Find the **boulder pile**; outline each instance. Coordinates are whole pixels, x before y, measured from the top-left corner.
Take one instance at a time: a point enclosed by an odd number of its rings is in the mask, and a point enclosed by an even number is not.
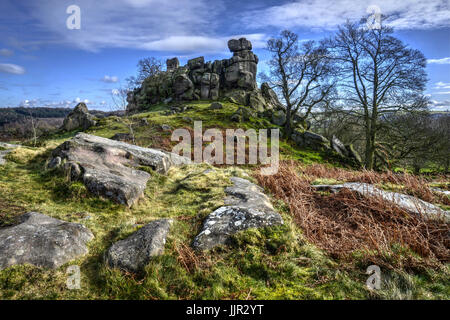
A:
[[[278,107],[282,107],[272,89],[266,83],[262,86],[260,91],[257,87],[256,80],[258,58],[252,51],[252,44],[249,40],[242,38],[228,40],[228,48],[233,54],[232,58],[205,62],[204,57],[200,57],[189,60],[185,66],[179,66],[178,57],[166,60],[167,70],[155,76],[145,79],[141,87],[129,93],[127,111],[134,112],[144,109],[149,105],[163,102],[168,103],[174,101],[213,100],[226,97],[234,102],[251,107],[256,110],[261,111]]]

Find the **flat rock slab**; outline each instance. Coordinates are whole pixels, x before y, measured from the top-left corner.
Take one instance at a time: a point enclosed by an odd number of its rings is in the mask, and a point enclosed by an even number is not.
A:
[[[14,149],[20,147],[20,145],[12,144],[1,142],[0,143],[0,148],[7,149],[5,150],[0,150],[0,165],[4,165],[6,163],[6,159],[3,158]]]
[[[53,218],[37,212],[31,212],[21,215],[18,225],[0,229],[0,270],[14,265],[23,264],[29,264],[41,267],[56,268],[87,253],[88,251],[86,244],[94,237],[90,230],[80,224],[67,222]]]
[[[0,150],[0,165],[4,165],[6,163],[6,159],[3,158],[7,155],[7,154],[11,152],[11,150]]]
[[[273,208],[268,197],[263,192],[262,188],[245,179],[235,177],[231,177],[233,185],[225,189],[227,196],[225,199],[225,205],[217,209],[208,216],[204,222],[202,230],[194,240],[193,247],[198,250],[205,250],[210,249],[216,246],[226,244],[232,235],[240,231],[251,228],[262,228],[270,226],[279,225],[284,223],[282,218]]]
[[[445,190],[440,188],[435,187],[431,187],[430,189],[435,192],[441,194],[448,196],[450,196],[450,192],[449,190]]]
[[[450,221],[450,213],[432,204],[412,196],[399,193],[382,190],[369,184],[355,182],[357,183],[347,183],[336,185],[313,185],[314,188],[318,190],[336,192],[344,188],[346,188],[367,197],[380,197],[385,200],[393,203],[405,210],[412,213],[426,216],[429,218],[435,219],[440,217],[445,219],[446,221]]]
[[[134,204],[143,194],[147,182],[150,177],[149,173],[140,169],[145,166],[160,173],[166,173],[170,167],[191,163],[190,159],[171,153],[154,149],[140,147],[135,145],[87,134],[79,133],[72,139],[65,142],[53,151],[52,158],[49,163],[49,168],[63,166],[72,180],[82,180],[89,191],[97,195],[106,197],[116,202],[130,206]]]
[[[151,222],[140,229],[125,239],[117,242],[112,245],[107,252],[105,258],[106,262],[109,266],[132,272],[137,272],[142,270],[149,262],[152,257],[163,253],[167,235],[170,229],[172,220],[168,219],[160,219]]]

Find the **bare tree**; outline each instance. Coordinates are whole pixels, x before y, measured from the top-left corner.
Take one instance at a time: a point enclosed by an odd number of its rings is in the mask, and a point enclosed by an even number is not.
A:
[[[312,110],[324,101],[325,97],[330,94],[334,84],[328,82],[331,71],[331,65],[328,63],[327,50],[324,46],[319,45],[312,41],[304,42],[299,46],[298,35],[288,30],[281,32],[279,37],[268,40],[267,45],[267,50],[273,55],[269,63],[270,73],[264,77],[280,95],[286,107],[286,117],[285,132],[288,137],[292,132],[293,119],[298,115],[303,123],[310,114]],[[298,114],[301,110],[302,115]]]
[[[128,78],[135,81],[136,86],[139,86],[146,78],[155,76],[156,75],[162,72],[162,64],[161,60],[157,59],[154,57],[150,57],[139,60],[139,61],[137,65],[138,68],[138,72],[136,77],[132,77]]]
[[[31,122],[33,138],[33,146],[36,146],[37,142],[37,134],[35,122],[31,109],[29,109],[29,113]]]
[[[426,109],[427,101],[422,94],[427,80],[425,71],[426,59],[420,51],[411,49],[400,40],[392,36],[393,29],[383,25],[378,28],[367,28],[364,19],[359,23],[347,23],[340,27],[335,37],[326,41],[331,49],[332,56],[340,72],[338,89],[342,99],[339,107],[341,111],[362,120],[365,131],[365,167],[371,170],[374,166],[374,160],[378,147],[377,134],[381,127],[380,119],[384,116],[396,114],[401,112],[405,113]]]
[[[128,129],[130,136],[132,140],[133,144],[135,144],[135,137],[134,130],[135,122],[131,115],[127,111],[128,100],[127,102],[128,93],[132,90],[130,87],[131,83],[128,81],[126,86],[120,86],[119,88],[112,90],[111,97],[113,104],[113,108],[114,110],[123,112],[123,115],[118,117],[121,121]]]

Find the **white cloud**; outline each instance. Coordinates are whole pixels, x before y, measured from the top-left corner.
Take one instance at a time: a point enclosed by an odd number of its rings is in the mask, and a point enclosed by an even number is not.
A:
[[[450,64],[450,57],[445,57],[447,58],[435,59],[429,59],[426,61],[430,64]]]
[[[108,83],[117,83],[119,80],[117,76],[112,76],[106,75],[101,79],[99,79],[103,82]]]
[[[431,110],[438,110],[443,111],[450,110],[450,100],[445,100],[441,101],[435,100],[430,100],[429,102]]]
[[[68,15],[64,15],[67,3],[59,0],[49,0],[41,3],[30,3],[30,12],[37,21],[40,29],[50,32],[52,39],[47,41],[64,42],[82,49],[94,51],[104,48],[129,48],[146,49],[153,44],[157,50],[163,50],[163,45],[167,44],[170,48],[170,37],[176,36],[181,37],[196,35],[206,37],[212,34],[217,24],[216,16],[221,13],[223,6],[220,0],[216,1],[212,4],[207,0],[170,0],[105,0],[101,1],[79,0],[77,4],[81,10],[81,30],[68,30],[65,26]]]
[[[11,50],[7,49],[0,49],[0,56],[4,56],[6,57],[11,56],[15,53]]]
[[[0,64],[0,72],[12,74],[21,75],[25,73],[25,69],[22,67],[18,65],[12,64]]]
[[[78,97],[72,100],[61,100],[57,101],[42,99],[27,99],[20,102],[18,106],[23,107],[35,108],[35,107],[58,108],[69,108],[73,109],[77,103],[83,102],[91,106],[89,108],[94,108],[98,105],[94,102],[87,99],[81,99]],[[106,104],[102,102],[98,104],[99,108],[100,107]]]
[[[450,83],[438,82],[436,82],[434,88],[437,89],[450,89]]]
[[[347,19],[354,20],[358,20],[362,17],[368,15],[367,8],[371,5],[375,5],[379,7],[382,15],[389,16],[388,24],[397,29],[426,29],[450,26],[450,10],[448,0],[429,0],[425,1],[409,0],[394,1],[392,0],[361,0],[357,1],[351,0],[310,0],[306,1],[297,1],[251,11],[247,11],[243,16],[250,27],[264,27],[269,25],[281,28],[303,27],[333,29],[338,25],[344,23]]]
[[[267,38],[265,34],[255,33],[256,34],[233,35],[225,37],[190,36],[174,36],[146,43],[142,45],[142,48],[154,51],[164,51],[190,53],[200,53],[223,52],[228,51],[227,43],[230,38],[239,38],[244,37],[252,41],[253,48],[261,48],[265,46]]]

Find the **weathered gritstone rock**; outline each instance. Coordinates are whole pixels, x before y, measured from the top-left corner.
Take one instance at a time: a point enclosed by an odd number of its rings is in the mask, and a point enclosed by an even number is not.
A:
[[[143,269],[148,263],[152,257],[163,253],[167,235],[169,231],[172,220],[166,219],[160,219],[149,223],[125,239],[117,242],[110,247],[105,256],[106,263],[111,267],[119,268],[126,271],[137,272]]]
[[[448,196],[450,196],[450,191],[446,190],[436,187],[431,187],[430,189],[434,192]]]
[[[0,142],[0,148],[3,148],[7,150],[0,150],[0,165],[4,165],[6,162],[7,161],[3,158],[14,149],[20,147],[20,145],[11,144],[2,142]]]
[[[347,149],[344,145],[334,134],[331,140],[331,148],[337,153],[344,157],[346,157],[350,154],[349,153]]]
[[[63,122],[61,129],[68,131],[71,131],[75,129],[80,129],[85,130],[92,126],[96,125],[96,121],[93,120],[93,116],[89,114],[88,109],[85,103],[79,103],[74,109],[74,110],[67,115]]]
[[[127,99],[128,105],[127,112],[136,112],[144,109],[150,104],[173,101],[212,100],[226,97],[237,103],[248,106],[259,112],[275,109],[284,108],[273,91],[267,83],[262,84],[261,91],[257,87],[256,79],[258,58],[252,51],[252,43],[244,38],[239,39],[233,39],[228,42],[228,46],[233,55],[230,59],[218,60],[205,62],[204,57],[190,59],[185,66],[180,66],[177,58],[166,60],[167,71],[145,79],[141,87],[129,93]]]
[[[36,212],[30,212],[20,216],[20,223],[17,225],[0,229],[0,270],[14,265],[23,264],[31,264],[39,267],[56,268],[87,253],[88,251],[86,244],[94,237],[90,230],[81,224],[65,222]]]
[[[318,134],[314,133],[310,131],[304,131],[304,132],[296,130],[292,135],[292,138],[296,144],[300,147],[305,147],[310,148],[316,150],[323,150],[330,149],[330,142],[324,137]]]
[[[313,185],[314,188],[321,191],[326,191],[337,192],[342,189],[346,188],[366,197],[381,197],[383,200],[391,202],[395,204],[399,207],[409,212],[420,215],[424,215],[429,218],[434,219],[442,217],[447,221],[450,221],[450,212],[445,211],[434,205],[412,196],[399,193],[382,190],[377,188],[372,185],[364,183],[343,183],[345,184],[333,185]]]
[[[216,246],[226,244],[232,235],[240,231],[251,228],[261,228],[283,224],[283,219],[273,208],[268,197],[263,193],[261,188],[252,183],[248,180],[236,177],[231,177],[233,185],[225,190],[227,196],[225,200],[225,206],[220,207],[209,215],[204,222],[202,230],[194,240],[193,247],[198,250],[205,250],[210,249]]]
[[[106,197],[119,203],[131,206],[141,197],[151,174],[138,169],[139,167],[146,166],[160,173],[166,173],[171,166],[177,166],[190,163],[190,159],[168,152],[146,148],[83,133],[79,133],[72,139],[65,142],[53,151],[52,158],[49,163],[49,168],[63,166],[71,180],[82,180],[89,191],[97,195]]]

